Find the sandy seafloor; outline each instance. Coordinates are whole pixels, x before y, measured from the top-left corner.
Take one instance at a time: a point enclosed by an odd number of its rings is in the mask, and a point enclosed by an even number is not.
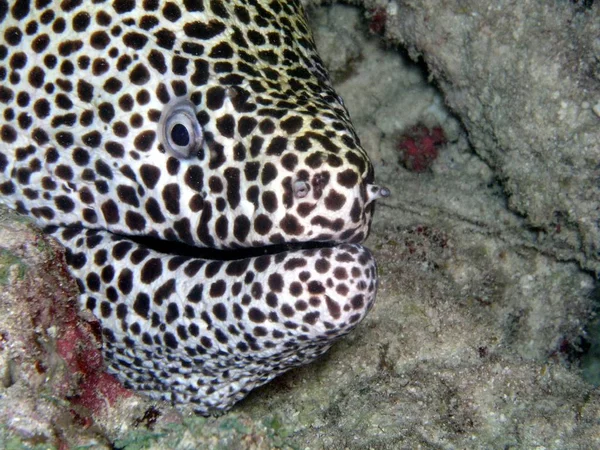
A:
[[[385,29],[372,21],[376,6],[387,14],[417,7],[409,2],[367,2],[368,10],[339,5],[308,8],[320,52],[351,114],[358,133],[376,168],[376,181],[393,191],[390,198],[379,201],[367,246],[373,250],[379,264],[380,286],[376,305],[361,325],[316,363],[293,371],[257,390],[225,416],[207,419],[135,396],[125,399],[90,421],[74,420],[69,405],[46,390],[62,372],[54,352],[45,363],[53,369],[34,379],[25,347],[7,343],[0,351],[3,384],[0,388],[0,448],[50,448],[62,444],[77,448],[214,448],[379,449],[412,448],[530,448],[583,449],[600,447],[600,395],[597,388],[600,378],[600,327],[594,315],[600,300],[594,256],[554,243],[547,228],[534,226],[510,183],[515,173],[503,170],[476,134],[476,124],[483,118],[465,115],[448,88],[453,79],[439,80],[434,56],[415,64],[387,32],[394,21],[385,16]],[[30,264],[34,273],[47,271],[48,245],[21,221],[4,215],[0,237],[0,281],[14,284],[2,295],[0,331],[15,336],[25,314],[16,306]],[[403,163],[401,145],[415,127],[442,128],[447,141],[438,146],[439,157],[423,172],[410,171]],[[598,142],[600,118],[594,116],[600,88],[591,86],[589,102],[572,121],[591,124],[587,142]],[[533,184],[541,193],[553,189],[534,177],[522,186],[523,193]],[[159,412],[155,424],[143,417],[150,407]],[[590,35],[590,44],[600,56],[599,38]],[[52,348],[51,324],[44,332],[44,341]],[[577,13],[598,15],[598,4]],[[565,2],[565,7],[584,8],[581,4]],[[500,118],[489,115],[490,123],[501,123]]]

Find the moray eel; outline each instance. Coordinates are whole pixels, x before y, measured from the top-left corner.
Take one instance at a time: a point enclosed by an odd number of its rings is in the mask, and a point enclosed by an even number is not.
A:
[[[65,246],[66,261],[79,286],[81,307],[95,316],[102,326],[103,352],[109,370],[127,386],[156,399],[192,404],[200,415],[227,410],[251,390],[287,370],[314,360],[362,320],[374,302],[377,286],[376,265],[370,252],[359,244],[368,236],[375,199],[389,195],[389,191],[373,183],[373,168],[354,131],[342,101],[333,89],[298,1],[256,0],[61,0],[0,0],[0,202],[34,219]]]

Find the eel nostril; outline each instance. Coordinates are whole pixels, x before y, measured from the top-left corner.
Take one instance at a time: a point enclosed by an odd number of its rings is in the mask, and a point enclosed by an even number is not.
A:
[[[388,188],[374,184],[366,184],[366,200],[365,204],[367,205],[376,200],[380,198],[386,198],[390,196],[392,192]]]

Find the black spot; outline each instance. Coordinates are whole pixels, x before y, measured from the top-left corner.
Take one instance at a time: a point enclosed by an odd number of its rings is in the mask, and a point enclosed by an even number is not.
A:
[[[253,136],[251,140],[250,151],[252,157],[256,157],[259,155],[265,139],[259,136]]]
[[[152,50],[148,56],[148,60],[153,68],[162,74],[166,73],[167,67],[164,56],[161,52],[156,50]]]
[[[274,164],[267,162],[263,167],[263,169],[261,173],[261,182],[263,186],[267,185],[276,178],[278,173],[276,168]]]
[[[8,165],[8,159],[4,153],[0,153],[0,172],[3,172],[6,168]]]
[[[254,229],[257,233],[261,235],[265,235],[271,230],[272,226],[272,222],[268,216],[264,214],[260,214],[255,218],[254,223]]]
[[[225,170],[224,174],[227,181],[227,200],[229,204],[231,209],[235,209],[239,204],[241,199],[240,194],[241,189],[240,182],[240,174],[239,169],[235,168],[229,168]]]
[[[277,209],[278,203],[276,194],[272,191],[265,191],[262,195],[262,202],[264,207],[267,212],[275,212]]]
[[[184,31],[187,36],[198,39],[205,40],[211,39],[216,36],[222,33],[226,28],[226,24],[216,20],[212,20],[207,23],[204,23],[199,21],[186,23],[184,27]]]
[[[201,45],[197,43],[191,42],[184,42],[182,45],[182,50],[186,53],[196,57],[201,56],[204,52],[204,47]]]
[[[338,183],[345,187],[350,188],[354,187],[358,182],[358,174],[351,169],[348,169],[338,174],[337,179]]]
[[[156,137],[156,132],[149,130],[140,133],[134,140],[134,145],[137,150],[142,151],[148,151],[152,146]]]
[[[166,219],[165,218],[161,211],[160,206],[157,201],[157,200],[153,198],[149,198],[145,205],[145,209],[148,214],[152,220],[156,223],[164,223]]]
[[[234,222],[234,226],[233,233],[236,239],[241,242],[244,242],[250,230],[250,222],[248,218],[243,215],[239,215],[241,216],[237,216]]]
[[[141,29],[148,31],[155,27],[159,24],[159,20],[155,17],[150,15],[144,15],[139,21],[139,25]]]
[[[28,81],[31,86],[38,89],[42,87],[44,83],[45,78],[45,74],[44,70],[37,66],[33,68],[29,71]],[[37,103],[43,100],[46,104],[48,104],[47,100],[43,99],[36,101]]]
[[[186,217],[174,222],[173,227],[177,233],[179,237],[179,239],[189,244],[193,244],[194,240],[191,233],[191,228],[189,219]]]
[[[218,129],[222,136],[229,138],[233,138],[234,134],[235,126],[235,120],[232,115],[228,114],[217,119],[216,125]]]
[[[112,77],[111,76],[104,84],[103,89],[107,92],[111,94],[116,94],[122,87],[122,83],[118,78]]]
[[[100,280],[99,276],[95,273],[93,272],[88,274],[86,278],[86,284],[89,290],[96,292],[99,291],[100,287]]]
[[[345,195],[338,193],[334,190],[332,190],[325,199],[325,205],[328,210],[336,211],[342,208],[346,202],[346,198]]]
[[[191,78],[191,82],[196,86],[204,85],[208,82],[209,76],[209,66],[208,62],[202,59],[194,60],[195,71]]]
[[[183,76],[187,74],[187,66],[190,61],[186,58],[176,55],[172,57],[171,64],[171,70],[174,74]],[[187,92],[187,88],[185,82],[178,82],[178,80],[174,80],[172,83],[173,88],[177,96],[184,96]]]
[[[162,195],[163,202],[169,212],[175,215],[179,214],[180,210],[180,190],[178,184],[172,183],[168,184],[163,188]]]
[[[140,85],[146,84],[150,79],[150,74],[146,66],[141,63],[139,63],[130,71],[129,78],[133,84]]]
[[[341,309],[339,304],[328,296],[325,296],[327,308],[331,317],[335,319],[339,319],[341,316]]]
[[[105,219],[108,224],[115,224],[119,222],[120,218],[119,213],[119,209],[116,203],[111,199],[110,199],[102,203],[101,210]]]
[[[174,279],[170,279],[162,285],[155,291],[153,300],[156,305],[162,305],[163,301],[169,298],[172,294],[176,292],[176,285]]]
[[[223,188],[223,184],[221,180],[218,176],[212,176],[209,178],[208,185],[209,187],[211,192],[218,193],[222,192]]]
[[[265,315],[260,309],[254,307],[249,309],[248,316],[252,322],[261,323],[266,320],[266,316]]]
[[[118,122],[114,123],[112,127],[112,129],[116,136],[121,137],[123,138],[128,136],[129,130],[127,126],[127,125],[122,122],[118,121]]]
[[[14,94],[12,90],[4,86],[0,86],[0,102],[7,104],[11,101],[14,96]]]
[[[114,246],[112,251],[112,255],[116,260],[120,260],[124,258],[126,255],[131,249],[133,245],[131,242],[125,241],[121,241]],[[124,272],[128,271],[128,269],[125,269],[121,274],[122,276]]]
[[[103,102],[105,103],[101,103],[98,107],[98,114],[100,118],[103,122],[107,123],[111,122],[115,115],[115,111],[113,106],[112,104],[108,102]]]
[[[68,181],[72,180],[73,176],[73,171],[71,167],[66,165],[60,164],[55,168],[54,172],[57,177],[62,179],[66,181]]]
[[[59,108],[67,110],[70,109],[73,105],[72,101],[71,101],[67,95],[61,93],[61,94],[56,95],[55,99],[55,103]]]
[[[104,146],[104,147],[108,153],[112,156],[116,158],[121,157],[124,155],[124,147],[119,143],[111,141],[108,141]],[[112,173],[111,175],[106,178],[112,178]],[[98,172],[100,173],[104,176],[104,172]]]
[[[258,57],[263,61],[273,66],[277,65],[279,61],[279,58],[275,52],[271,50],[263,50],[258,52]]]
[[[226,19],[230,18],[226,8],[221,1],[217,0],[210,0],[210,8],[214,14],[222,18]]]
[[[90,23],[90,17],[89,13],[85,12],[78,12],[74,17],[72,21],[72,26],[74,31],[78,32],[82,32],[86,30]]]
[[[188,168],[185,175],[184,180],[187,186],[198,192],[202,192],[203,188],[203,171],[201,167],[196,165],[193,165]]]
[[[198,259],[194,260],[192,260],[188,263],[184,269],[184,273],[190,278],[194,277],[204,265],[205,261]]]
[[[306,323],[313,325],[316,323],[320,315],[320,311],[313,311],[315,312],[308,313],[303,316],[302,320]]]
[[[94,119],[94,115],[93,111],[89,110],[86,110],[81,113],[79,120],[79,122],[81,125],[86,127],[91,125]]]
[[[260,122],[259,127],[261,133],[266,134],[272,134],[275,130],[275,126],[272,120],[270,119],[265,119]]]
[[[167,309],[165,317],[167,324],[171,324],[174,321],[180,316],[179,309],[176,303],[172,302],[167,306]]]
[[[274,292],[281,292],[283,288],[284,284],[282,275],[275,273],[269,276],[268,281],[269,288]]]
[[[262,33],[259,32],[253,29],[250,29],[247,33],[248,38],[254,45],[259,46],[266,44],[266,40]]]
[[[218,320],[225,321],[227,320],[227,310],[224,304],[222,303],[218,303],[213,306],[212,311],[214,315]],[[212,295],[212,286],[211,289],[211,296],[216,297],[221,296],[219,295]]]
[[[62,195],[60,196],[55,197],[54,201],[57,208],[62,211],[66,213],[70,213],[74,210],[75,206],[74,202],[69,197]]]
[[[135,0],[114,0],[112,4],[113,7],[115,11],[119,14],[124,14],[124,13],[132,11],[135,7]]]
[[[222,107],[224,102],[225,96],[225,90],[221,87],[211,87],[206,94],[206,106],[212,110],[216,110]]]
[[[11,58],[10,59],[10,67],[14,70],[19,70],[23,68],[26,64],[27,60],[27,56],[23,52],[20,52],[13,54]]]
[[[204,204],[204,200],[202,196],[198,194],[194,194],[191,198],[189,202],[189,206],[192,212],[196,213],[202,210]]]
[[[151,258],[146,262],[142,268],[141,273],[141,281],[146,284],[150,284],[160,277],[162,273],[162,263],[160,259],[156,258]]]
[[[182,14],[180,9],[176,4],[172,2],[168,2],[164,7],[162,11],[164,17],[168,20],[172,22],[175,22],[180,19]]]
[[[229,62],[223,61],[219,61],[214,64],[213,69],[216,73],[230,73],[234,70],[233,65]],[[211,56],[210,53],[209,56]]]
[[[42,34],[42,35],[37,36],[33,41],[31,45],[32,50],[36,53],[42,53],[47,47],[50,41],[50,37],[46,34]]]
[[[142,49],[148,41],[148,37],[143,34],[135,32],[130,32],[123,35],[123,43],[128,47],[138,50]]]
[[[107,178],[108,179],[112,179],[113,177],[112,171],[109,165],[103,161],[101,160],[97,160],[95,164],[95,168],[97,173],[103,177]]]
[[[216,329],[214,333],[216,338],[219,342],[223,344],[227,344],[229,339],[228,338],[226,334],[220,329]]]
[[[158,38],[156,42],[158,46],[165,49],[170,50],[172,49],[176,40],[176,35],[171,31],[166,29],[162,29],[155,33],[155,37]]]
[[[133,273],[128,269],[123,269],[120,273],[118,278],[117,285],[119,289],[124,295],[128,295],[131,291],[133,286]],[[115,252],[113,249],[113,256]]]
[[[345,156],[346,160],[350,163],[358,168],[358,172],[362,174],[365,170],[367,164],[364,158],[355,152],[349,151],[345,153]]]
[[[211,278],[215,276],[220,270],[224,262],[220,261],[212,261],[206,266],[205,273],[205,277],[207,278]]]
[[[92,64],[92,73],[97,76],[103,75],[105,73],[110,69],[110,65],[109,64],[105,59],[101,58],[95,58]]]
[[[104,31],[97,31],[91,34],[90,40],[90,44],[94,49],[101,50],[105,49],[107,47],[111,40],[108,34]]]
[[[298,268],[305,267],[307,263],[305,259],[303,258],[296,257],[294,258],[290,258],[284,265],[284,270],[289,271],[290,271],[294,270]]]
[[[17,46],[20,42],[22,37],[22,33],[20,29],[16,27],[10,27],[5,30],[4,35],[5,42],[12,46]]]
[[[175,175],[179,172],[180,164],[179,160],[177,158],[170,156],[167,160],[167,170],[170,175]]]
[[[231,46],[226,42],[221,42],[213,47],[211,51],[208,56],[212,58],[219,59],[228,59],[233,57],[234,52]]]
[[[267,148],[266,153],[268,155],[275,155],[279,156],[286,150],[287,144],[287,139],[279,136],[272,139]]]
[[[135,207],[139,207],[139,201],[135,190],[132,186],[120,185],[117,188],[117,194],[120,200],[125,203],[129,204]]]
[[[33,106],[34,112],[35,112],[37,117],[41,119],[46,118],[49,114],[50,110],[50,106],[49,102],[45,99],[44,100],[43,98],[36,101]]]
[[[257,257],[254,261],[254,267],[257,272],[261,272],[265,271],[268,267],[270,263],[270,256],[266,255],[265,255]]]
[[[247,136],[253,131],[257,124],[257,122],[255,118],[243,116],[238,122],[238,131],[242,137],[246,137]]]
[[[140,169],[140,174],[142,179],[144,183],[149,189],[153,189],[156,185],[160,178],[161,172],[157,167],[147,164],[143,164]]]
[[[150,297],[146,294],[142,292],[138,294],[133,303],[133,309],[139,316],[145,318],[143,319],[148,319],[148,315],[150,311]]]
[[[218,239],[222,240],[223,241],[227,239],[228,233],[228,220],[226,216],[221,216],[216,220],[215,225],[215,233]]]
[[[244,168],[244,172],[246,180],[249,181],[253,181],[257,179],[259,172],[260,167],[260,163],[258,162],[252,161],[254,162],[249,162],[245,164]]]
[[[4,124],[0,129],[0,139],[4,142],[8,143],[12,143],[16,141],[17,137],[17,132],[12,126]]]
[[[234,12],[236,16],[242,23],[247,24],[249,23],[251,19],[247,9],[243,6],[238,5],[234,7]]]
[[[15,0],[11,9],[11,13],[14,19],[18,21],[26,17],[30,12],[30,0]]]
[[[286,214],[279,224],[283,231],[290,235],[301,235],[304,231],[304,227],[301,225],[296,217],[290,214]]]

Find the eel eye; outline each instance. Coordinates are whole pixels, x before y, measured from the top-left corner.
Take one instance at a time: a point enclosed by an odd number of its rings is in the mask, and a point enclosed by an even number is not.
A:
[[[175,103],[167,105],[159,122],[159,137],[166,150],[175,156],[184,159],[189,158],[194,155],[201,145],[203,141],[203,131],[196,117],[194,105],[188,100],[180,100]]]
[[[304,181],[298,180],[293,183],[293,187],[294,195],[297,198],[303,198],[307,196],[309,192],[310,188],[308,183]]]

